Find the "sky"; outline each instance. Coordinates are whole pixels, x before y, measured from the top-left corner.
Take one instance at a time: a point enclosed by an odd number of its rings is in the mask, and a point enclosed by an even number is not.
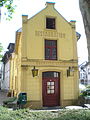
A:
[[[78,53],[79,64],[83,63],[83,62],[88,60],[87,43],[85,33],[83,22],[81,14],[79,7],[79,0],[13,0],[15,1],[14,4],[17,5],[15,12],[13,15],[13,19],[11,21],[7,21],[5,18],[5,14],[4,16],[5,9],[3,7],[1,10],[2,13],[0,27],[0,44],[1,42],[4,48],[4,52],[3,52],[4,54],[7,50],[7,46],[8,48],[9,43],[15,43],[15,36],[17,29],[20,29],[18,28],[22,27],[22,15],[28,15],[29,19],[31,17],[40,11],[44,8],[45,8],[45,3],[48,2],[55,2],[55,7],[56,9],[67,21],[76,20],[76,31],[80,33],[81,34],[81,38],[80,39],[77,43],[77,47]]]

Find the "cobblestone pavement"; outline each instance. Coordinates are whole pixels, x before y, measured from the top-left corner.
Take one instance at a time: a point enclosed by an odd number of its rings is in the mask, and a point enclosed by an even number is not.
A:
[[[7,91],[4,91],[0,90],[0,105],[3,105],[3,99],[4,101],[7,97]]]

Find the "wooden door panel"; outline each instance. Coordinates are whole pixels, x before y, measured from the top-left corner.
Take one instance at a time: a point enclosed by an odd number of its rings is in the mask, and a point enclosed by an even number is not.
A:
[[[58,106],[60,101],[60,97],[59,99],[60,93],[60,89],[59,85],[60,87],[59,80],[59,75],[57,79],[57,76],[56,78],[52,77],[46,77],[44,78],[43,76],[42,85],[42,90],[43,102],[43,106]]]

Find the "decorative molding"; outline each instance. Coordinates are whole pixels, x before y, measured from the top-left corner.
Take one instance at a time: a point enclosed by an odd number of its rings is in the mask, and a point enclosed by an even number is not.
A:
[[[22,67],[31,67],[35,66],[40,67],[67,67],[68,69],[69,66],[74,67],[78,69],[78,64],[76,63],[71,63],[73,62],[70,63],[66,62],[68,63],[60,62],[43,62],[45,61],[40,62],[36,61],[38,62],[34,61],[31,61],[27,62],[22,62],[21,68]]]
[[[78,60],[76,59],[64,60],[65,59],[55,60],[51,60],[39,59],[29,59],[26,57],[22,57],[22,62],[25,62],[23,61],[27,62],[31,61],[29,62],[54,62],[52,63],[56,62],[54,63],[61,62],[71,62],[69,63],[73,62],[74,63],[78,63]]]
[[[54,37],[65,38],[66,34],[64,33],[60,33],[56,31],[35,31],[35,36],[39,36],[50,37]]]
[[[24,69],[22,70],[26,70],[27,72],[28,68],[28,65],[22,65],[20,66]]]

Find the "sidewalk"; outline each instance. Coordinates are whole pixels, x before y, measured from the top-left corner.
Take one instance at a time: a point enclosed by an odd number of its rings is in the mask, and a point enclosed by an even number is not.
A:
[[[0,105],[3,105],[3,101],[7,98],[7,91],[1,90],[0,91]]]

